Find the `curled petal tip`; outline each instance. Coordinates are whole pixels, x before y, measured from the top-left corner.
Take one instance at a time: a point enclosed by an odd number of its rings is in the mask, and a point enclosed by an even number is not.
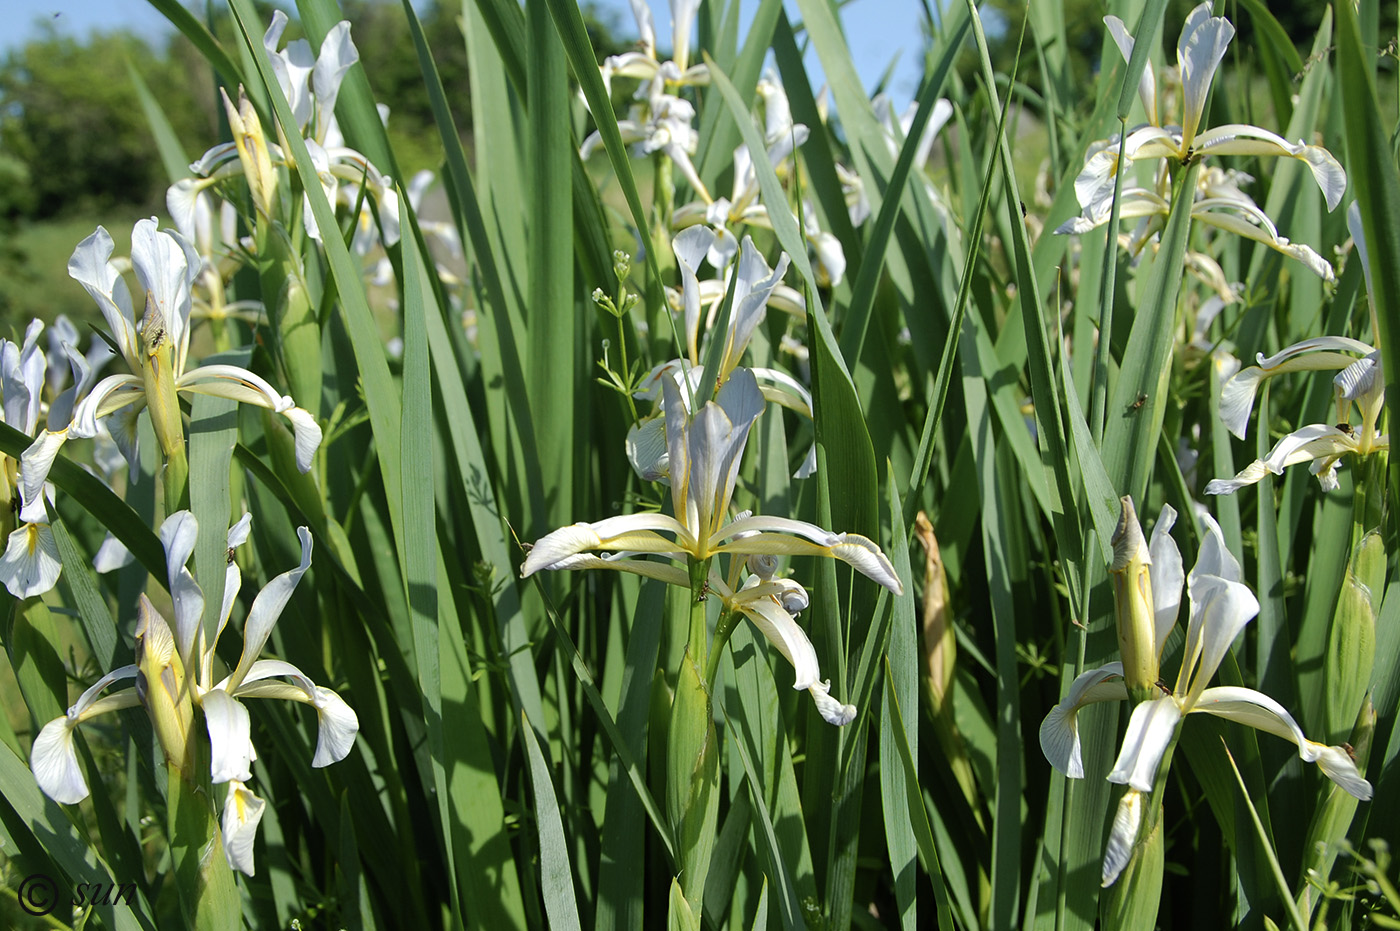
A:
[[[826,680],[810,686],[808,690],[812,696],[823,719],[834,726],[844,726],[852,722],[858,714],[858,710],[854,705],[842,703],[830,695],[830,681]]]

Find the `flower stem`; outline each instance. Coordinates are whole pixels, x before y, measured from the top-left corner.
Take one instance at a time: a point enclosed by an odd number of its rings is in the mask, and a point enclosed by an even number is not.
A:
[[[708,574],[710,559],[691,560],[689,564],[689,573],[691,588],[690,612],[688,638],[688,649],[691,661],[699,668],[707,668],[707,619],[706,602],[708,594]],[[705,682],[708,686],[711,676],[707,674]]]
[[[713,690],[720,658],[729,637],[732,633],[739,615],[736,611],[726,609],[721,614],[717,624],[714,639],[705,668],[705,684]]]

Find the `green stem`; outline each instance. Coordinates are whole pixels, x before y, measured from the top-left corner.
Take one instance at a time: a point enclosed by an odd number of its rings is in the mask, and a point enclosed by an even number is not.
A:
[[[738,619],[738,613],[730,609],[725,609],[718,620],[713,642],[705,669],[705,685],[712,690],[715,683],[719,660]]]
[[[167,456],[162,479],[165,500],[166,514],[172,514],[188,506],[188,475],[189,469],[187,456],[183,443],[172,449]]]
[[[707,646],[707,633],[706,602],[708,594],[708,574],[710,559],[690,560],[689,567],[691,594],[688,639],[688,649],[690,661],[694,663],[697,669],[706,668]],[[707,687],[711,676],[707,675]]]

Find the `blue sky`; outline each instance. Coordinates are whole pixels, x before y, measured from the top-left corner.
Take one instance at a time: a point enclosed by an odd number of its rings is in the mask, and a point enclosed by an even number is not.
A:
[[[873,86],[897,51],[902,53],[891,91],[900,105],[913,97],[920,69],[921,34],[921,5],[919,0],[853,0],[844,7],[842,13],[852,53],[867,89]],[[165,19],[144,0],[5,0],[8,13],[0,30],[0,51],[15,47],[36,34],[42,22],[50,22],[63,33],[81,36],[95,29],[106,30],[125,28],[152,39],[169,33]],[[669,46],[669,0],[649,0],[661,43]],[[635,26],[627,0],[600,0],[600,5],[618,10],[618,24],[627,34],[635,35]],[[741,36],[758,5],[758,0],[742,0]],[[794,0],[785,0],[790,19],[800,19]],[[819,69],[808,63],[816,81]]]

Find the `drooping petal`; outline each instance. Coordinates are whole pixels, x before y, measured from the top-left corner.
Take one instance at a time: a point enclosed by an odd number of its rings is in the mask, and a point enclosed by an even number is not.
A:
[[[100,430],[99,421],[125,406],[138,402],[144,407],[145,401],[144,381],[134,374],[116,374],[104,378],[74,407],[70,429],[74,438],[90,438],[96,436]]]
[[[253,846],[258,825],[266,807],[266,801],[257,796],[240,781],[230,780],[222,817],[222,840],[224,853],[230,866],[250,877],[255,874]]]
[[[555,530],[535,543],[522,565],[521,574],[523,579],[538,571],[555,568],[564,560],[579,554],[592,551],[627,551],[683,554],[687,546],[693,548],[689,533],[672,517],[657,513],[641,513],[610,518],[594,523],[578,523]],[[676,543],[661,537],[657,531],[676,534]]]
[[[654,579],[686,589],[691,586],[687,571],[678,565],[645,559],[633,558],[643,554],[623,551],[605,556],[583,553],[561,559],[549,568],[555,571],[593,569],[611,569]]]
[[[1316,762],[1328,778],[1359,800],[1370,800],[1374,789],[1363,777],[1345,748],[1325,745],[1307,739],[1299,726],[1286,709],[1269,696],[1255,690],[1239,687],[1217,687],[1204,690],[1191,712],[1204,712],[1236,721],[1292,741],[1298,748],[1300,758],[1306,762]]]
[[[1119,756],[1107,778],[1110,782],[1129,785],[1141,792],[1151,793],[1159,765],[1183,713],[1173,696],[1164,696],[1157,699],[1140,703],[1135,707],[1127,728]]]
[[[1290,142],[1280,136],[1260,127],[1244,124],[1226,124],[1209,130],[1196,139],[1196,148],[1204,154],[1219,155],[1240,155],[1296,158],[1306,163],[1324,196],[1329,211],[1334,210],[1339,203],[1346,189],[1346,174],[1340,163],[1324,147]]]
[[[317,746],[312,763],[313,767],[324,767],[345,758],[349,753],[359,729],[358,716],[337,692],[325,687],[317,686],[315,700],[313,704],[317,711],[319,724]]]
[[[297,531],[301,544],[301,561],[297,567],[275,577],[257,595],[244,623],[244,647],[237,667],[229,679],[228,689],[235,691],[259,656],[273,627],[285,608],[302,577],[309,569],[312,552],[312,537],[307,527],[299,527]]]
[[[854,533],[833,533],[806,522],[780,517],[755,516],[733,521],[719,530],[713,539],[730,541],[711,547],[712,551],[745,554],[762,553],[776,555],[816,555],[839,559],[848,563],[864,575],[896,594],[902,594],[903,585],[889,560],[872,540]],[[737,537],[745,531],[761,531],[757,536]]]
[[[210,741],[211,765],[211,778],[215,784],[232,780],[245,781],[251,778],[251,763],[256,757],[250,734],[250,719],[247,709],[235,698],[222,688],[215,688],[205,693],[201,701]]]
[[[1073,680],[1065,697],[1047,715],[1039,728],[1039,739],[1043,754],[1055,769],[1072,778],[1084,778],[1081,747],[1077,726],[1077,714],[1084,705],[1095,702],[1127,699],[1127,691],[1122,681],[1123,669],[1119,661],[1082,673]]]
[[[97,695],[114,682],[137,677],[137,666],[129,665],[112,670],[86,690],[64,715],[46,724],[37,737],[31,750],[31,767],[38,785],[47,796],[63,804],[76,804],[88,795],[88,788],[77,759],[72,733],[78,724],[96,715],[138,704],[140,699],[132,689],[98,700]]]
[[[1241,439],[1245,438],[1248,421],[1258,388],[1263,379],[1290,372],[1341,369],[1353,363],[1355,359],[1343,352],[1354,352],[1366,355],[1373,351],[1370,345],[1345,337],[1326,336],[1305,340],[1290,346],[1271,357],[1258,356],[1258,365],[1242,369],[1229,379],[1222,390],[1221,403],[1221,420],[1235,436]]]
[[[793,666],[795,673],[794,689],[808,689],[822,681],[815,651],[806,634],[793,618],[772,595],[747,595],[742,591],[734,597],[733,607],[743,613],[764,635],[767,639]]]
[[[73,731],[77,722],[65,714],[49,722],[42,728],[31,749],[31,770],[40,789],[50,798],[62,804],[76,804],[88,796],[89,790],[77,757],[73,739]]]
[[[280,412],[292,424],[295,440],[295,452],[297,468],[303,474],[309,472],[314,456],[322,441],[322,431],[311,413],[299,407],[293,407]]]
[[[1315,424],[1306,426],[1280,439],[1267,458],[1253,462],[1230,479],[1213,479],[1204,490],[1206,494],[1230,494],[1242,487],[1256,483],[1269,473],[1280,475],[1287,466],[1307,461],[1331,459],[1356,450],[1357,443],[1350,433],[1328,424]]]
[[[21,456],[19,474],[19,487],[22,505],[19,514],[20,520],[28,522],[42,522],[47,520],[43,493],[48,474],[59,451],[66,439],[67,431],[50,432],[45,430]]]
[[[1325,281],[1335,281],[1335,272],[1330,262],[1306,244],[1293,242],[1279,234],[1272,222],[1252,223],[1244,217],[1209,209],[1220,205],[1202,201],[1193,206],[1192,217],[1196,220],[1261,243],[1278,252],[1296,260]],[[1256,216],[1267,221],[1261,211]],[[1230,209],[1240,209],[1231,203]]]
[[[1135,789],[1131,789],[1124,794],[1120,802],[1106,847],[1101,876],[1101,886],[1106,889],[1117,880],[1129,861],[1141,824],[1145,803],[1141,793]]]
[[[10,533],[4,554],[0,559],[0,579],[15,598],[22,599],[36,596],[51,590],[57,583],[62,567],[51,528],[48,524],[25,523]]]
[[[290,698],[310,704],[316,709],[318,717],[318,731],[317,748],[312,763],[313,767],[324,767],[342,759],[349,753],[359,729],[358,716],[343,699],[333,690],[317,685],[296,666],[279,660],[260,660],[252,664],[237,692],[239,697],[267,697]],[[292,680],[292,689],[288,691],[278,688],[279,683],[268,682],[275,677],[286,677]]]

